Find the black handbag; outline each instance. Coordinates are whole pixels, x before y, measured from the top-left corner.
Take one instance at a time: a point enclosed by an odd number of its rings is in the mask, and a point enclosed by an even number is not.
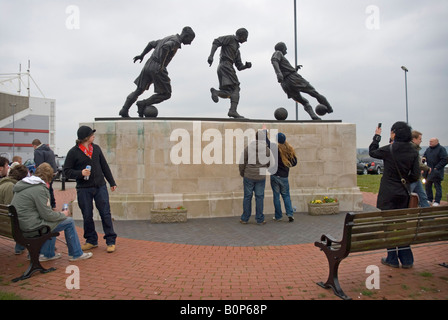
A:
[[[390,144],[390,149],[391,155],[398,173],[400,177],[401,181],[402,184],[409,196],[409,199],[408,208],[418,208],[419,198],[417,193],[412,193],[408,187],[407,182],[402,176],[397,164],[393,153],[392,144]]]

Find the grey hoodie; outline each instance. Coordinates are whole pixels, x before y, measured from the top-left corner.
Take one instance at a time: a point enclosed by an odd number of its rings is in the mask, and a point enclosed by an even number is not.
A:
[[[257,140],[251,142],[248,146],[246,146],[240,160],[239,165],[240,176],[253,180],[265,180],[267,172],[266,169],[268,169],[270,165],[271,156],[270,151],[265,141]]]
[[[35,175],[30,177],[27,177],[16,183],[13,189],[14,195],[11,203],[17,210],[19,220],[20,228],[23,232],[27,232],[45,225],[49,226],[52,231],[61,221],[66,220],[66,216],[62,213],[51,210],[49,191],[44,181]]]

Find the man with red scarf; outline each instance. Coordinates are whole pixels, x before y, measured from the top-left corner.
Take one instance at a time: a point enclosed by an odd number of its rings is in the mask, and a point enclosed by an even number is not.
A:
[[[83,216],[84,224],[84,236],[86,243],[82,246],[82,250],[88,250],[98,247],[98,238],[93,219],[93,200],[100,214],[107,247],[107,252],[111,253],[115,251],[115,243],[117,235],[114,231],[110,209],[109,198],[105,178],[109,183],[113,192],[116,188],[116,184],[108,164],[99,146],[93,143],[95,137],[94,132],[97,131],[87,126],[81,126],[77,132],[78,139],[76,141],[76,145],[69,150],[64,165],[64,172],[67,178],[76,179],[76,184],[78,204]],[[87,167],[90,166],[90,171]]]

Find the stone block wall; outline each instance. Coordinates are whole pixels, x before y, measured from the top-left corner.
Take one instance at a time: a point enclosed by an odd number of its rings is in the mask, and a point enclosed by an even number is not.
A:
[[[242,212],[243,185],[238,168],[241,146],[237,142],[246,141],[243,136],[262,128],[264,121],[234,121],[174,119],[117,119],[107,119],[79,125],[89,125],[96,130],[95,143],[100,146],[108,161],[118,186],[115,192],[110,192],[111,210],[114,218],[132,220],[149,219],[151,208],[173,207],[182,206],[188,209],[188,218],[240,216]],[[265,123],[267,128],[273,132],[284,132],[288,141],[295,149],[298,159],[298,165],[290,170],[289,182],[292,201],[298,212],[307,212],[307,203],[316,197],[327,195],[340,199],[340,211],[362,211],[362,195],[357,186],[356,167],[356,125],[338,122],[311,122],[276,121]],[[267,175],[264,208],[264,212],[268,214],[274,212],[269,176]],[[79,209],[75,204],[74,209],[74,219],[82,219]]]

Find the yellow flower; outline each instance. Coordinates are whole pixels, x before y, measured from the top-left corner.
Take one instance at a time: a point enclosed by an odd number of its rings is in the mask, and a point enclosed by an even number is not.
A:
[[[326,196],[322,198],[324,199],[323,200],[317,199],[311,201],[310,203],[313,204],[331,203],[335,203],[339,201],[335,198],[333,198]]]

